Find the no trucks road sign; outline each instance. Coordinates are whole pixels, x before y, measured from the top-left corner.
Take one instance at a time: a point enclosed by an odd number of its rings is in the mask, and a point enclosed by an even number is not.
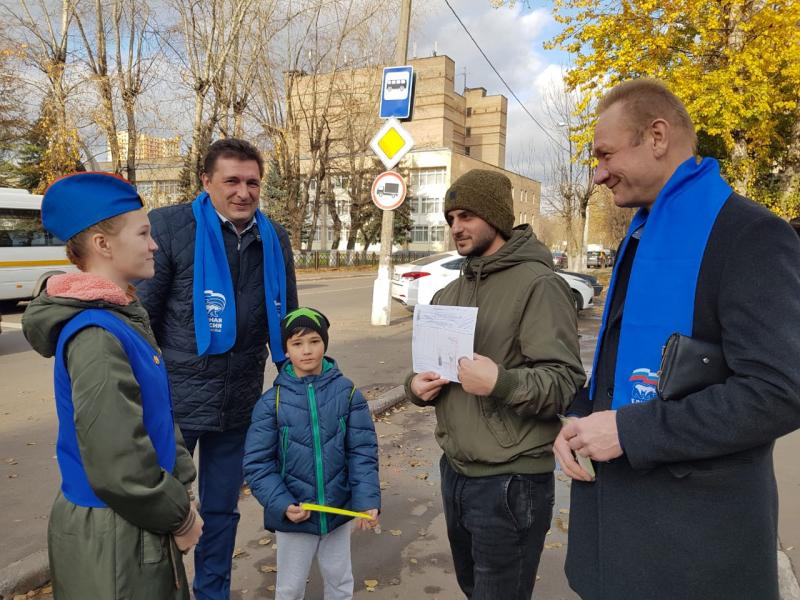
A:
[[[372,200],[377,207],[386,210],[393,210],[401,206],[406,196],[407,188],[406,184],[401,175],[393,171],[386,171],[377,176],[373,183],[371,190]]]

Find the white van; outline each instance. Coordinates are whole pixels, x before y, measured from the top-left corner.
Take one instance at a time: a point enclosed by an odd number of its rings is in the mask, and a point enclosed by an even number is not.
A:
[[[63,242],[43,229],[41,218],[41,206],[42,196],[34,195],[23,189],[7,188],[0,188],[0,304],[14,304],[18,301],[31,299],[38,295],[45,286],[48,278],[54,275],[78,270],[67,259]]]

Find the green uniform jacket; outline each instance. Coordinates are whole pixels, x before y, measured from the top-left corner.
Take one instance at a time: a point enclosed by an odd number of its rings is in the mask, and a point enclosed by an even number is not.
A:
[[[564,412],[586,380],[579,349],[576,314],[568,285],[553,270],[551,253],[535,236],[528,224],[514,228],[511,239],[494,254],[483,257],[472,257],[465,261],[461,277],[434,295],[432,304],[479,307],[473,351],[490,358],[500,367],[497,382],[490,396],[477,396],[468,393],[457,383],[446,384],[435,401],[426,403],[415,396],[410,390],[411,373],[406,381],[406,394],[416,404],[423,406],[434,404],[437,418],[435,436],[454,469],[466,476],[544,473],[554,470],[552,444],[561,426],[556,415]]]
[[[180,530],[189,515],[190,501],[188,487],[196,476],[194,464],[184,445],[179,429],[174,429],[178,445],[174,473],[166,473],[158,464],[156,453],[143,425],[140,391],[122,346],[112,334],[97,326],[77,332],[66,348],[67,367],[72,383],[74,415],[80,453],[92,490],[109,508],[82,507],[71,503],[59,492],[51,511],[48,533],[48,544],[54,596],[56,600],[189,599],[189,592],[181,557],[169,533]],[[85,308],[101,308],[111,310],[140,333],[158,350],[146,312],[137,300],[124,307],[101,301],[87,302],[42,294],[27,307],[23,320],[23,332],[35,350],[46,358],[54,355],[60,331],[67,321]]]

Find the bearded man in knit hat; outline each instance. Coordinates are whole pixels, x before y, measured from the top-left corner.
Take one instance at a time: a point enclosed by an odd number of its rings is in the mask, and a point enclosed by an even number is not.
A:
[[[446,193],[445,213],[458,253],[466,257],[461,277],[434,295],[432,304],[479,307],[473,356],[459,358],[459,383],[452,383],[433,372],[410,374],[406,381],[406,394],[418,406],[434,405],[437,417],[436,438],[444,453],[440,461],[443,503],[450,544],[459,586],[471,600],[530,600],[545,536],[550,526],[554,496],[552,444],[560,428],[558,415],[564,412],[586,379],[580,358],[576,317],[568,285],[554,272],[551,252],[537,239],[529,224],[514,227],[511,180],[499,172],[475,169],[458,178]]]

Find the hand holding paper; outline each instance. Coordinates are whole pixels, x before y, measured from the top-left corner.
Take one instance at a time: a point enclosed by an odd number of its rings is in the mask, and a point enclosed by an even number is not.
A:
[[[446,385],[450,383],[448,379],[442,378],[437,374],[431,371],[426,371],[415,375],[410,384],[411,390],[418,398],[426,402],[429,402],[437,398],[442,388]]]
[[[472,355],[472,358],[463,357],[458,360],[458,376],[464,390],[469,393],[480,396],[486,396],[490,395],[497,382],[499,370],[497,364],[489,358],[476,353]]]

